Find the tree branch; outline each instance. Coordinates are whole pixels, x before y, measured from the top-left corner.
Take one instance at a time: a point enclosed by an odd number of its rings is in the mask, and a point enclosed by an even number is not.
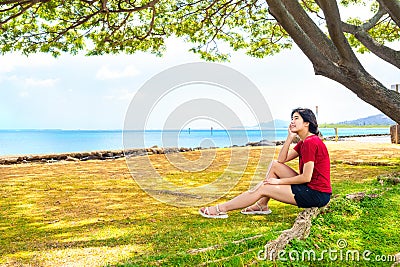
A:
[[[400,69],[400,51],[397,51],[375,41],[367,32],[374,27],[381,19],[387,12],[384,7],[380,4],[379,8],[375,15],[370,19],[366,22],[359,26],[352,25],[344,22],[342,22],[342,27],[343,31],[349,33],[353,34],[355,38],[356,38],[368,49],[373,53],[382,59]]]
[[[108,0],[102,0],[102,12],[108,12],[107,4]]]
[[[1,9],[0,12],[6,12],[11,10],[19,6],[23,6],[24,5],[33,2],[29,0],[25,1],[16,3],[14,2],[15,3],[10,3],[6,5],[7,4],[1,3],[0,2],[0,6],[8,6],[10,4],[14,4],[13,6],[5,8],[6,9]]]
[[[384,7],[384,8],[390,16],[395,23],[400,27],[400,1],[398,0],[378,0],[379,4]]]
[[[145,36],[139,37],[138,38],[139,40],[143,40],[147,38],[151,33],[153,29],[156,15],[156,10],[154,6],[151,7],[152,11],[152,18],[150,23],[149,28]]]
[[[72,29],[74,29],[83,24],[96,15],[102,11],[97,11],[93,13],[76,22],[68,27],[62,30],[62,31],[56,34],[58,35],[54,38],[48,41],[48,43],[56,42],[57,41],[63,37],[65,33],[66,33]]]
[[[20,12],[16,13],[13,15],[9,17],[5,20],[4,21],[0,21],[0,27],[3,23],[4,24],[13,19],[21,15],[27,10],[36,4],[34,3],[32,3],[22,8]],[[13,9],[15,6],[12,8]]]
[[[332,40],[339,53],[341,58],[340,65],[344,64],[345,65],[351,65],[357,68],[362,68],[362,66],[352,50],[346,38],[343,33],[341,17],[340,19],[340,13],[336,1],[330,0],[317,0],[318,5],[320,6],[325,16],[329,33]]]
[[[109,35],[109,36],[113,36],[120,28],[121,30],[121,27],[125,26],[132,13],[128,13],[122,22],[118,25],[114,26],[115,25],[110,25],[109,20],[108,22],[109,28],[114,30]]]
[[[312,39],[307,34],[297,22],[290,12],[285,7],[281,0],[265,0],[268,4],[270,13],[274,16],[276,20],[280,23],[285,30],[291,37],[313,64],[314,65],[325,65],[327,62],[326,57],[327,56],[320,52],[318,47]]]
[[[354,35],[362,44],[374,54],[387,62],[400,69],[400,51],[397,51],[379,43],[374,40],[367,32],[363,30],[363,27],[351,25],[343,22],[343,30]]]
[[[360,98],[383,112],[397,122],[400,122],[400,113],[392,111],[400,110],[400,94],[393,91],[389,90],[378,81],[374,77],[367,73],[356,57],[342,31],[341,22],[338,8],[336,2],[332,3],[331,0],[317,0],[327,20],[329,30],[333,43],[338,49],[341,61],[330,61],[328,57],[319,51],[319,45],[315,44],[310,36],[304,31],[295,18],[296,14],[288,11],[289,5],[296,1],[292,0],[266,0],[269,6],[271,13],[283,27],[313,64],[314,70],[317,75],[322,75],[336,81],[345,86],[353,92]],[[286,7],[281,2],[289,3]]]
[[[15,4],[21,5],[24,4],[28,3],[35,4],[41,2],[46,2],[49,0],[43,0],[45,1],[39,0],[28,0],[24,1],[18,0],[5,0],[0,3],[0,6],[4,5]]]
[[[284,5],[289,12],[294,18],[298,24],[314,44],[320,51],[324,55],[334,62],[338,62],[339,58],[338,51],[334,46],[332,42],[320,29],[307,14],[302,6],[297,1],[289,0],[283,0]]]
[[[379,8],[376,14],[370,19],[366,22],[360,26],[359,26],[363,31],[367,31],[373,28],[379,21],[383,16],[383,15],[387,14],[387,12],[383,7],[382,5],[379,5]]]
[[[148,3],[142,6],[138,7],[136,7],[129,9],[120,8],[116,10],[108,10],[108,12],[113,13],[130,12],[136,12],[141,11],[148,8],[152,8],[161,0],[153,0]]]

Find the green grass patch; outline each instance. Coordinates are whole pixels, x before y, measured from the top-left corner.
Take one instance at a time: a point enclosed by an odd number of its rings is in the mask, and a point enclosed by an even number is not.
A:
[[[343,196],[338,197],[333,200],[328,211],[314,219],[313,226],[309,238],[304,241],[296,240],[287,248],[283,258],[288,262],[280,262],[279,266],[304,266],[305,263],[310,266],[392,266],[394,259],[394,255],[399,252],[400,244],[399,238],[400,234],[398,224],[400,209],[400,186],[394,186],[389,187],[380,185],[376,183],[370,183],[370,190],[366,193],[377,194],[382,194],[380,197],[374,198],[367,197],[360,201],[356,201],[347,199]],[[315,257],[310,257],[310,251],[314,252]]]
[[[229,213],[229,218],[224,220],[205,219],[197,214],[198,207],[180,208],[158,202],[140,189],[131,177],[124,160],[0,166],[0,265],[71,266],[240,266],[248,265],[273,266],[390,266],[393,262],[377,260],[376,256],[390,256],[399,252],[400,186],[387,183],[378,183],[375,177],[400,172],[400,165],[382,166],[355,166],[344,163],[340,157],[342,153],[333,151],[332,179],[335,197],[328,210],[314,219],[310,236],[304,241],[293,241],[286,251],[286,261],[272,262],[258,258],[267,241],[277,238],[283,230],[290,228],[301,209],[274,201],[270,204],[273,214],[266,216],[244,216],[237,211]],[[195,183],[206,174],[205,181],[211,180],[222,171],[230,154],[222,150],[217,153],[217,162],[213,163],[207,171],[182,172],[165,164],[167,159],[154,156],[153,163],[169,180],[178,184],[186,180]],[[262,176],[267,165],[263,161],[259,167],[257,148],[251,151],[251,159],[238,184],[225,196],[217,202],[222,202],[248,189],[249,181],[256,175]],[[339,249],[338,242],[343,240],[346,244],[343,250],[371,251],[370,260],[331,260],[328,255],[318,261],[324,251]],[[376,198],[367,198],[359,202],[346,199],[344,195],[357,192],[381,195]],[[304,260],[296,258],[296,252],[315,250],[316,260]],[[148,174],[138,163],[135,172],[142,175]],[[394,149],[389,160],[395,163],[398,159]],[[199,156],[194,154],[193,160],[198,160]]]

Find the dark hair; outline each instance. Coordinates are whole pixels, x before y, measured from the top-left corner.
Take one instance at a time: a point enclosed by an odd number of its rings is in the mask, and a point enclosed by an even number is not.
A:
[[[315,114],[314,114],[312,110],[305,108],[297,108],[293,110],[291,114],[291,118],[293,115],[293,114],[297,112],[302,118],[304,122],[309,122],[309,131],[314,134],[316,135],[320,135],[320,133],[318,129],[318,125]]]

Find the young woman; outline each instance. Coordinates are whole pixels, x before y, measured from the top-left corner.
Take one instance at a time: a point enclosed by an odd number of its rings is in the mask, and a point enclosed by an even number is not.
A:
[[[318,125],[314,113],[309,109],[297,108],[292,111],[291,116],[291,122],[288,129],[288,136],[278,156],[277,161],[273,161],[265,180],[258,185],[253,189],[242,194],[227,202],[211,207],[202,208],[198,211],[203,217],[210,218],[228,218],[227,212],[235,209],[246,208],[241,211],[242,214],[268,214],[272,212],[268,207],[268,203],[271,198],[284,203],[295,205],[302,208],[313,207],[320,207],[324,206],[329,202],[332,191],[330,180],[330,161],[328,152],[326,146],[319,137]],[[299,168],[300,174],[285,164],[285,163],[299,157]],[[291,150],[290,146],[295,136],[299,136],[300,140]]]

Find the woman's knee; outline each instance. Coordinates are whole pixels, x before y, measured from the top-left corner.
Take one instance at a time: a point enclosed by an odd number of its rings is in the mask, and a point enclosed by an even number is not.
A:
[[[281,168],[282,170],[282,165],[286,165],[283,163],[281,163],[276,160],[273,160],[271,164],[271,166],[269,172],[274,174],[278,172]]]
[[[278,164],[281,164],[276,160],[274,160],[271,162],[270,171],[274,171],[277,167]]]
[[[274,167],[279,164],[282,164],[277,160],[273,160],[272,163],[272,167]]]
[[[288,166],[284,163],[280,162],[276,160],[273,160],[272,162],[271,169],[282,169],[280,168],[285,167]]]
[[[290,167],[284,163],[282,163],[276,160],[273,160],[271,166],[269,173],[269,177],[273,177],[277,178],[288,177],[292,176],[297,175],[296,171],[295,171]]]
[[[258,190],[257,190],[259,194],[263,197],[271,197],[271,193],[273,189],[272,187],[273,187],[272,185],[268,184],[262,184]]]

